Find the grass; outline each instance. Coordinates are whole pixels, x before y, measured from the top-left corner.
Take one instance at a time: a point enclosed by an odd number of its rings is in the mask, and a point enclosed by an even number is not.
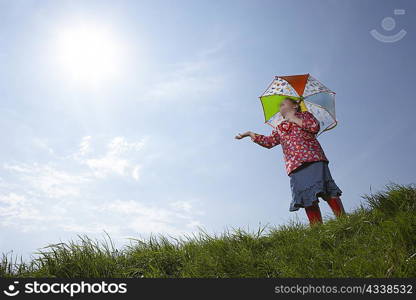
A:
[[[49,245],[42,249],[28,262],[13,260],[12,256],[3,254],[0,264],[0,277],[49,277],[70,278],[81,277],[104,278],[123,278],[127,277],[144,278],[170,278],[209,277],[213,278],[252,277],[272,278],[283,277],[416,277],[416,187],[412,185],[402,185],[390,183],[380,192],[362,196],[366,201],[355,210],[340,218],[327,220],[324,224],[313,226],[292,221],[288,224],[276,227],[260,227],[256,232],[248,232],[239,228],[227,231],[218,236],[209,234],[201,230],[196,234],[177,239],[173,241],[162,235],[152,236],[146,240],[136,240],[121,250],[115,249],[109,236],[101,242],[92,240],[86,236],[79,236],[79,241]]]

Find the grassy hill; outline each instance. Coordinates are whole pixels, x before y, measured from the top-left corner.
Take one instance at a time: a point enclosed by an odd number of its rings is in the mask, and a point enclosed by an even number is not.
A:
[[[121,250],[114,249],[110,240],[102,242],[92,240],[86,236],[79,236],[80,241],[51,245],[39,252],[39,256],[26,263],[3,254],[0,264],[0,277],[7,277],[161,277],[416,277],[416,187],[412,185],[401,185],[392,183],[386,186],[385,190],[361,197],[367,201],[354,211],[339,219],[332,219],[310,229],[309,225],[295,222],[279,227],[260,228],[255,232],[249,232],[239,229],[234,229],[217,236],[208,234],[201,229],[197,234],[172,241],[162,235],[150,237],[146,242],[138,240]]]

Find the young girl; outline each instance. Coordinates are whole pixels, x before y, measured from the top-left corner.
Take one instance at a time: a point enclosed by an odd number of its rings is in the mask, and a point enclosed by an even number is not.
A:
[[[242,134],[239,134],[234,138],[239,139],[250,136],[252,141],[266,148],[271,148],[277,145],[281,144],[284,155],[285,167],[290,180],[292,195],[292,200],[290,204],[289,211],[297,211],[300,207],[304,207],[311,226],[317,223],[322,223],[322,219],[318,196],[325,200],[329,205],[336,217],[342,216],[345,212],[340,197],[342,192],[333,179],[328,166],[329,162],[320,144],[316,138],[316,133],[318,133],[320,128],[318,120],[308,111],[301,111],[299,102],[290,98],[286,98],[280,105],[280,111],[285,120],[280,123],[272,132],[270,136],[266,136],[248,131]]]

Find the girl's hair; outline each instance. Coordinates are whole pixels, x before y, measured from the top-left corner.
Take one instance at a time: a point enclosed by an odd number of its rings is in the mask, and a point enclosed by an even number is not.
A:
[[[295,100],[291,98],[288,97],[283,100],[287,100],[286,99],[291,101],[293,104],[297,104],[297,112],[301,112],[300,101],[301,100]]]

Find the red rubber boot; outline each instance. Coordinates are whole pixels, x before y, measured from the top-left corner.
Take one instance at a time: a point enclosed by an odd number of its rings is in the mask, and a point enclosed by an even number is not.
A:
[[[314,205],[307,207],[305,207],[305,210],[311,226],[315,224],[323,223],[320,209],[318,203],[315,203]]]
[[[338,217],[346,213],[345,212],[341,199],[339,198],[341,197],[332,197],[327,200],[327,201],[329,205],[336,217]]]

